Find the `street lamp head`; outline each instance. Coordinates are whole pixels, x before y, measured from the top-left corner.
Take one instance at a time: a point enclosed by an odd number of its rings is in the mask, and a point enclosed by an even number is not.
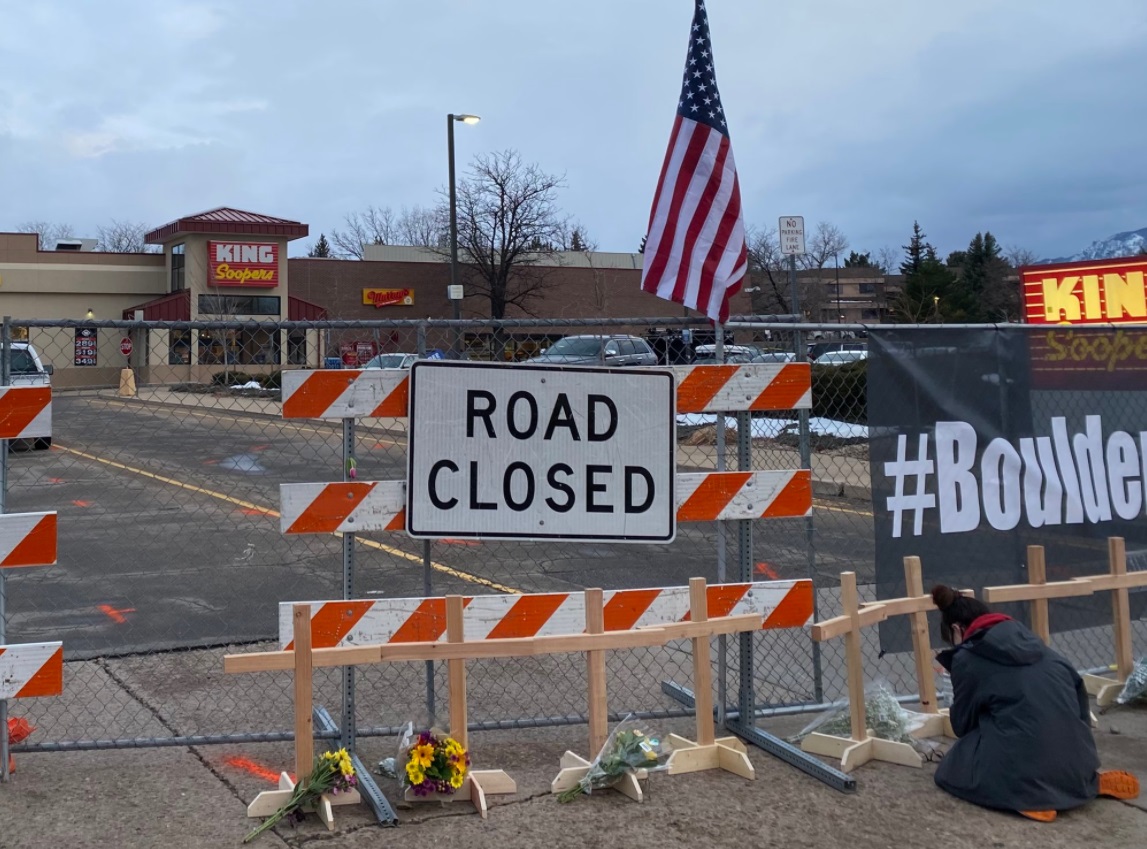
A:
[[[470,125],[476,124],[481,120],[479,116],[470,114],[457,114],[453,116],[454,120],[460,122]]]

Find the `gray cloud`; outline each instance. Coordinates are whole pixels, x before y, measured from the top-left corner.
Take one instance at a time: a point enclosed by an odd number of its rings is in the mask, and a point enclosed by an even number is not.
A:
[[[344,213],[371,205],[433,204],[446,176],[444,122],[447,111],[475,111],[484,122],[457,132],[460,166],[475,154],[513,146],[546,169],[568,175],[563,204],[605,249],[630,250],[640,241],[673,116],[690,12],[687,0],[588,0],[574,7],[521,0],[440,0],[416,4],[377,0],[219,2],[110,0],[96,4],[0,2],[0,229],[34,218],[65,220],[87,233],[113,217],[156,223],[221,203],[304,219],[316,233],[338,226]],[[990,228],[1004,241],[1056,256],[1115,231],[1147,225],[1139,144],[1147,121],[1138,50],[1147,32],[1147,9],[1140,0],[1106,0],[1102,14],[1071,0],[1018,3],[972,0],[943,6],[906,0],[817,0],[784,6],[744,0],[709,0],[716,64],[750,222],[769,225],[781,213],[833,220],[861,250],[904,243],[913,219],[919,219],[942,251],[962,246],[976,230]]]

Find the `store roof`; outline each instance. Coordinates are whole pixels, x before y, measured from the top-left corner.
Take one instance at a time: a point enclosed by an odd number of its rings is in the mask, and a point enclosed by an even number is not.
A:
[[[144,240],[149,244],[163,244],[177,237],[190,234],[279,236],[294,239],[306,237],[309,233],[308,225],[296,221],[225,207],[221,207],[178,219],[147,233]]]

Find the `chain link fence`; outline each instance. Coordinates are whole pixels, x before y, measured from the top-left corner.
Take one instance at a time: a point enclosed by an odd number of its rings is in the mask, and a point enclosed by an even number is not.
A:
[[[277,648],[278,603],[343,597],[343,540],[333,535],[283,536],[278,521],[280,484],[342,480],[344,431],[340,421],[283,419],[280,408],[281,373],[290,368],[407,368],[419,357],[518,362],[533,358],[616,366],[714,362],[787,362],[813,354],[813,409],[807,414],[678,415],[677,466],[679,471],[812,469],[815,502],[811,518],[680,525],[672,545],[618,545],[565,541],[415,540],[400,532],[356,535],[352,598],[675,586],[699,575],[710,582],[813,578],[820,618],[839,612],[839,572],[853,569],[869,598],[874,597],[874,533],[869,477],[863,339],[825,329],[737,329],[727,333],[719,355],[712,326],[692,319],[639,319],[592,322],[154,322],[33,322],[11,325],[13,374],[53,365],[53,436],[50,444],[12,444],[8,462],[7,512],[58,510],[59,564],[8,575],[8,642],[64,640],[67,663],[65,698],[23,701],[18,708],[39,730],[26,749],[289,739],[292,725],[290,675],[225,676],[221,657],[235,649]],[[469,663],[469,719],[480,728],[581,723],[586,677],[580,656],[559,656]],[[843,655],[835,645],[814,646],[805,630],[754,634],[753,699],[760,713],[813,709],[845,693]],[[687,642],[608,654],[609,703],[617,712],[670,717],[690,714],[691,659]],[[447,694],[445,667],[390,663],[356,670],[356,719],[359,735],[390,734],[405,721],[434,722]],[[406,477],[406,419],[361,419],[352,430],[358,480],[394,480]],[[713,641],[722,703],[735,710],[740,682],[738,642]],[[916,692],[910,658],[886,655],[873,668],[902,693]],[[338,671],[315,670],[315,701],[338,715],[344,688]],[[253,693],[266,709],[256,714],[231,709]],[[30,343],[32,366],[21,357],[19,341]],[[876,634],[870,633],[867,655],[877,658]],[[120,384],[128,364],[136,385]]]

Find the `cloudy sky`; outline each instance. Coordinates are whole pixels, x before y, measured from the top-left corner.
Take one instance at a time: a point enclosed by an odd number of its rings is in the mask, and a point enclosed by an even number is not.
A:
[[[113,218],[156,224],[223,204],[306,221],[314,234],[340,227],[345,213],[370,206],[432,205],[446,181],[445,114],[477,112],[484,120],[455,134],[460,168],[475,154],[512,148],[568,182],[560,201],[604,250],[635,250],[643,232],[677,100],[692,0],[417,0],[228,0],[0,0],[0,231],[30,220],[65,221],[81,236]],[[750,225],[773,226],[781,214],[831,221],[862,251],[903,244],[916,218],[942,253],[965,245],[976,230],[991,229],[1005,246],[1023,246],[1042,256],[1066,255],[1116,231],[1147,227],[1147,170],[1142,165],[1147,126],[1147,4],[1140,0],[865,0],[708,0],[716,64]]]

